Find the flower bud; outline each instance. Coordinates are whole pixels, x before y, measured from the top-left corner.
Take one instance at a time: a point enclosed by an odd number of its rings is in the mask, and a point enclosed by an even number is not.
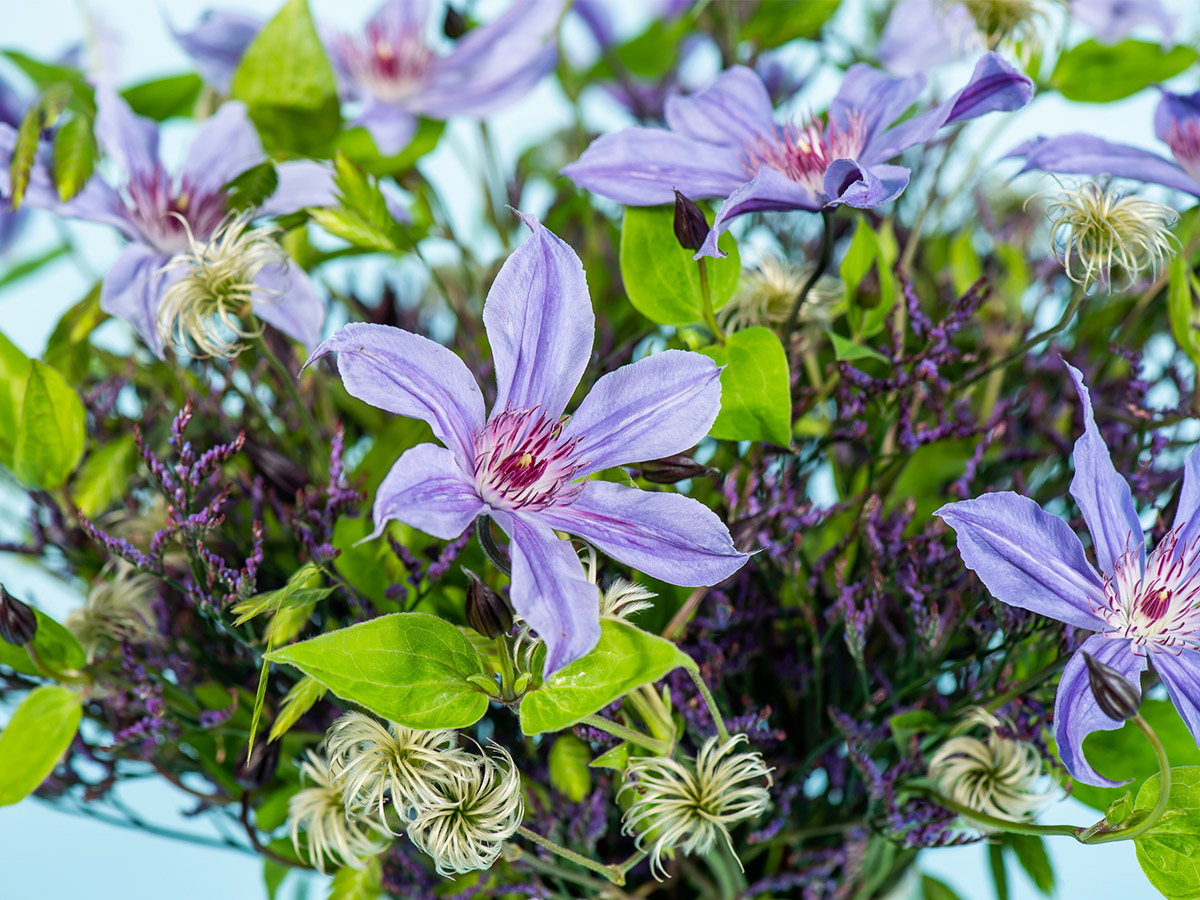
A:
[[[1140,691],[1134,684],[1117,670],[1097,660],[1090,654],[1083,652],[1091,688],[1098,706],[1103,713],[1113,719],[1123,721],[1136,715],[1140,702]]]
[[[37,630],[37,621],[35,612],[26,604],[12,596],[0,584],[0,636],[5,642],[18,647],[23,646],[34,640]]]
[[[705,216],[696,203],[685,196],[677,190],[674,190],[675,199],[674,218],[674,233],[679,243],[683,248],[695,251],[701,248],[709,231],[709,227]]]
[[[472,628],[486,638],[494,638],[509,631],[513,623],[512,613],[506,601],[472,572],[464,569],[470,581],[466,604],[466,616]]]
[[[640,463],[642,477],[653,483],[664,484],[671,484],[694,477],[716,475],[718,470],[700,464],[688,456],[681,454]]]
[[[443,31],[446,37],[452,40],[455,40],[465,34],[468,29],[466,21],[460,12],[451,6],[447,5],[443,25]]]
[[[238,784],[249,791],[262,790],[273,778],[279,762],[281,745],[279,741],[256,741],[248,759],[244,748],[239,757],[235,772],[235,778]]]
[[[299,491],[308,485],[309,479],[308,473],[302,465],[279,452],[249,440],[243,446],[257,472],[285,498],[290,499]]]

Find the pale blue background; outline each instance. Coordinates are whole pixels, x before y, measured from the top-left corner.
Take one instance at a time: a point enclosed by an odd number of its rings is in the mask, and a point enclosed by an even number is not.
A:
[[[229,851],[200,847],[97,824],[32,801],[0,810],[0,897],[4,900],[213,900],[257,900],[263,896],[258,859]],[[83,253],[0,293],[0,327],[28,353],[38,355],[58,316],[79,298],[111,262],[119,245],[109,229],[40,218],[0,267],[54,245],[60,228],[82,238]],[[121,85],[185,70],[189,65],[165,28],[163,16],[187,26],[208,3],[191,0],[96,0],[86,6],[115,32],[120,42],[117,77]],[[1049,96],[1003,124],[991,145],[990,158],[1034,133],[1083,130],[1155,149],[1151,120],[1155,94],[1149,93],[1104,107],[1074,106]],[[1153,896],[1125,843],[1090,849],[1064,839],[1050,843],[1063,900],[1119,895],[1134,898]],[[66,0],[6,0],[0,44],[47,60],[86,35],[83,4]],[[472,236],[480,202],[474,180],[462,176],[479,147],[479,129],[468,123],[454,123],[435,155],[421,166],[444,189],[460,234]],[[494,117],[492,131],[508,166],[520,150],[570,121],[558,88],[545,82],[524,101]],[[922,868],[951,883],[965,900],[990,900],[992,893],[982,845],[925,853]],[[149,778],[123,791],[124,800],[152,821],[213,836],[220,833],[205,819],[185,819],[178,813],[191,805],[186,795]],[[11,557],[0,554],[0,581],[59,616],[79,602],[77,588],[57,583]],[[368,16],[376,0],[310,0],[315,16],[350,29]],[[0,482],[0,539],[11,539],[23,516],[20,496]],[[358,270],[325,277],[369,283],[396,274],[398,265],[360,265]],[[1044,820],[1090,823],[1097,815],[1069,801],[1049,811]],[[592,97],[591,120],[608,128],[624,124],[619,111]],[[826,75],[816,79],[802,103],[818,107],[836,88],[836,80]],[[636,0],[613,0],[621,20],[634,28],[643,14]],[[1038,895],[1022,875],[1012,872],[1013,900],[1031,900]],[[237,7],[267,14],[278,6],[277,0],[243,0]],[[1196,34],[1195,8],[1186,0],[1177,0],[1172,6],[1189,14],[1188,34]],[[187,128],[168,128],[167,145],[176,148],[186,143]],[[569,23],[568,40],[583,53],[587,45],[576,23]],[[841,17],[849,33],[859,0],[848,0]],[[111,323],[104,339],[118,343],[127,340],[121,324]],[[538,213],[538,196],[526,197],[527,208]],[[325,895],[319,884],[309,893],[316,898]],[[493,242],[480,250],[497,252]]]

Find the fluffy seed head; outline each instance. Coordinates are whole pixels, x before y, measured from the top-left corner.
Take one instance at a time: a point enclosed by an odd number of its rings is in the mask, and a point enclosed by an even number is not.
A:
[[[162,342],[188,355],[200,357],[233,358],[244,348],[241,341],[261,334],[261,324],[253,325],[252,303],[278,300],[278,292],[255,284],[265,267],[286,265],[286,257],[271,229],[250,229],[248,216],[240,216],[228,220],[206,241],[199,240],[189,230],[187,249],[174,257],[161,271],[182,273],[165,291],[157,312],[157,327]]]
[[[342,784],[331,772],[324,758],[309,750],[300,766],[302,780],[312,785],[301,790],[290,799],[288,811],[291,837],[297,853],[306,855],[311,864],[324,874],[326,859],[358,869],[364,868],[368,859],[383,851],[391,841],[371,820],[360,814],[348,812]],[[307,848],[302,850],[300,844],[300,831],[307,834]]]
[[[676,849],[687,855],[708,853],[721,838],[733,853],[729,827],[759,817],[769,805],[770,770],[758,752],[736,752],[737,745],[748,740],[745,734],[737,734],[723,744],[714,736],[705,743],[696,757],[685,764],[666,757],[641,757],[630,760],[626,775],[631,779],[619,792],[633,791],[633,800],[623,818],[623,833],[635,836],[639,850],[649,839],[653,842],[650,851],[651,871],[659,881],[666,875],[662,855]]]
[[[625,578],[617,578],[605,589],[600,591],[600,618],[609,620],[627,622],[630,616],[654,606],[650,601],[658,595]],[[595,549],[589,546],[586,549],[587,560],[584,565],[588,580],[593,584],[598,585],[598,559]]]
[[[1050,13],[1053,8],[1063,6],[1062,0],[962,0],[962,4],[966,9],[988,49],[994,50],[1001,46],[1016,51],[1024,62],[1040,49],[1043,43],[1042,33],[1050,26]],[[945,7],[953,6],[957,0],[942,0]]]
[[[470,758],[460,777],[440,784],[436,796],[418,808],[407,829],[407,837],[434,860],[438,873],[447,877],[490,868],[502,851],[504,843],[514,834],[523,819],[524,807],[520,774],[508,752],[496,746],[489,751]]]
[[[744,271],[737,293],[719,312],[718,316],[727,329],[736,331],[755,326],[777,329],[787,322],[793,304],[813,270],[812,264],[796,265],[776,255],[767,255],[752,269]],[[814,284],[799,312],[798,321],[803,325],[826,326],[832,318],[832,306],[843,298],[843,291],[840,280],[824,276]]]
[[[106,568],[89,592],[85,605],[70,613],[64,624],[74,635],[86,651],[89,662],[113,643],[124,640],[134,643],[146,643],[159,638],[151,605],[155,591],[155,579],[151,576],[139,573],[127,563],[119,562]]]

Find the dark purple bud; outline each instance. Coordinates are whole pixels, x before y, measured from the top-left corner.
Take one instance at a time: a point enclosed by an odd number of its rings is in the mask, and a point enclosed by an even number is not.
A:
[[[269,784],[275,774],[280,758],[280,741],[256,741],[248,760],[245,749],[240,753],[235,771],[235,778],[238,784],[249,791],[257,791]]]
[[[679,243],[683,248],[695,251],[701,248],[710,229],[705,216],[696,203],[691,200],[678,191],[674,190],[675,199],[674,218],[674,233]]]
[[[1137,715],[1140,700],[1140,693],[1137,686],[1115,669],[1097,660],[1084,651],[1090,685],[1098,706],[1103,713],[1113,719],[1123,721]]]
[[[718,474],[717,470],[700,464],[688,456],[679,454],[659,459],[643,462],[640,466],[642,477],[653,483],[664,484],[673,484],[679,481],[700,476],[710,476]]]
[[[760,548],[761,544],[758,537],[759,533],[768,517],[767,513],[761,512],[736,521],[730,524],[730,532],[735,547],[739,552],[750,553]]]
[[[467,23],[464,17],[454,7],[447,5],[445,16],[443,23],[443,31],[447,38],[455,40],[463,35],[468,29]]]
[[[11,596],[0,584],[0,636],[5,642],[18,647],[23,646],[34,640],[37,630],[37,620],[35,612],[26,604]]]
[[[513,623],[512,612],[505,600],[471,571],[463,569],[470,582],[467,594],[466,607],[466,616],[472,628],[486,638],[493,638],[509,632]]]
[[[274,450],[248,441],[244,448],[256,471],[285,498],[290,500],[300,490],[308,484],[308,474],[301,464]]]

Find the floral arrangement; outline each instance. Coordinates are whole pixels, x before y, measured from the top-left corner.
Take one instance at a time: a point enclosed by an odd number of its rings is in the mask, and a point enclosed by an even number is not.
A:
[[[218,10],[174,34],[196,71],[129,86],[102,70],[5,51],[21,81],[0,91],[1,289],[73,251],[15,259],[29,217],[101,222],[126,241],[109,269],[31,353],[0,331],[0,477],[15,535],[0,551],[77,589],[78,607],[58,622],[12,582],[0,588],[0,806],[33,798],[70,812],[261,856],[269,898],[316,877],[329,899],[652,897],[954,900],[952,887],[921,873],[919,851],[985,841],[999,898],[1015,865],[1049,895],[1057,879],[1047,845],[1131,841],[1150,886],[1172,900],[1200,897],[1200,457],[1196,456],[1200,155],[1199,55],[1160,0],[949,0],[643,3],[638,17],[600,0],[433,6],[421,0],[386,0],[359,32],[314,19],[305,0],[285,0],[270,19]],[[1160,153],[1082,133],[1012,138],[1046,96],[1110,122],[1117,102],[1159,85],[1156,112],[1121,127],[1167,145]],[[479,138],[460,162],[484,200],[468,237],[427,166],[450,122]],[[508,158],[487,120],[550,85],[568,119],[547,139]],[[157,777],[226,838],[151,825],[121,798],[125,782]],[[335,276],[383,260],[386,287],[343,286]],[[1095,811],[1090,823],[1060,825],[1054,803],[1069,795]],[[192,134],[182,155],[160,149],[160,122]]]

